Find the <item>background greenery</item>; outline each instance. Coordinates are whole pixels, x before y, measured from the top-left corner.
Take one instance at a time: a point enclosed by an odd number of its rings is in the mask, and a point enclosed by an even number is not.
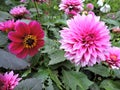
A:
[[[120,90],[120,70],[113,70],[109,68],[108,67],[105,63],[98,64],[93,66],[94,67],[87,67],[81,68],[78,66],[76,66],[68,61],[64,56],[64,51],[59,49],[60,44],[58,41],[60,40],[59,31],[63,28],[61,27],[67,26],[65,21],[69,18],[61,11],[59,11],[59,9],[58,5],[60,4],[60,0],[51,0],[46,4],[47,3],[39,4],[38,6],[39,16],[36,12],[35,8],[34,3],[28,0],[29,3],[25,3],[24,5],[30,10],[31,14],[31,18],[40,22],[45,32],[45,46],[41,49],[39,53],[33,57],[28,57],[27,59],[23,60],[17,58],[13,55],[7,52],[7,47],[9,43],[9,41],[6,34],[2,32],[0,32],[0,49],[1,47],[0,54],[0,72],[3,73],[7,71],[13,70],[16,72],[14,73],[19,73],[22,78],[22,80],[19,85],[14,89],[17,90]],[[116,26],[120,26],[120,11],[120,1],[118,0],[110,0],[109,3],[111,7],[111,12],[109,13],[113,13],[116,17],[115,20],[109,17],[108,19],[107,14],[103,14],[103,13],[99,11],[99,7],[96,5],[97,0],[85,0],[85,5],[88,3],[93,3],[95,6],[95,10],[94,10],[97,15],[101,16],[101,19],[105,21],[111,31],[111,36],[112,36],[111,40],[113,45],[116,46],[120,47],[120,34],[112,32],[112,28]],[[9,10],[13,7],[22,4],[17,0],[0,0],[0,21],[4,21],[9,19],[13,19],[13,17],[9,14]],[[7,54],[10,57],[6,57]]]

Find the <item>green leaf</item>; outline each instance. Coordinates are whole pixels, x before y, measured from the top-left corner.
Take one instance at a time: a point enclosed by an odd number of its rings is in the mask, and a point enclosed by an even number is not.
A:
[[[43,68],[42,67],[37,71],[39,72],[35,73],[33,77],[39,78],[40,79],[44,82],[49,76],[49,69]]]
[[[86,68],[86,69],[91,71],[96,74],[100,75],[104,77],[106,77],[110,76],[110,71],[107,67],[100,65],[94,65],[96,66]]]
[[[31,58],[30,57],[30,62],[32,66],[34,66],[39,63],[39,61],[41,53],[39,51],[36,55]]]
[[[78,85],[80,89],[78,90],[86,90],[90,87],[89,86],[93,84],[87,77],[86,75],[80,72],[71,71],[67,71],[63,70],[63,81],[65,85],[70,87],[71,90],[76,90],[76,89]]]
[[[13,18],[10,14],[6,12],[0,11],[0,21],[5,21],[7,19],[12,19]]]
[[[120,90],[120,81],[115,81],[109,80],[105,80],[101,83],[100,87],[105,89],[106,90]]]
[[[53,65],[64,61],[67,59],[64,57],[64,51],[62,50],[58,50],[50,54],[50,59],[51,59],[49,63],[49,65]]]
[[[59,45],[58,47],[58,42],[57,42],[54,40],[50,39],[46,37],[45,39],[46,45],[45,43],[44,50],[43,49],[42,53],[46,53],[50,54],[56,51],[57,49],[58,51]]]
[[[90,90],[100,90],[99,86],[95,83],[94,84],[90,86]]]
[[[28,62],[27,64],[27,62],[23,60],[18,58],[12,54],[9,53],[1,49],[0,50],[0,67],[2,67],[6,69],[20,70],[23,69],[28,68],[26,67],[30,66]]]
[[[114,69],[113,71],[114,77],[120,78],[120,70]]]
[[[44,88],[46,89],[44,90],[54,90],[53,83],[51,79],[48,79],[48,86]]]
[[[61,90],[62,90],[62,86],[61,88],[62,83],[60,81],[57,76],[58,76],[58,75],[49,69],[49,73],[50,77],[56,84],[59,88]]]
[[[119,26],[120,24],[118,21],[110,19],[104,19],[102,20],[109,24],[116,25],[114,26]]]
[[[24,80],[23,81],[19,83],[19,85],[15,87],[15,90],[42,90],[42,83],[40,79],[32,78]]]
[[[2,46],[6,44],[8,40],[7,36],[1,32],[0,33],[0,46]]]

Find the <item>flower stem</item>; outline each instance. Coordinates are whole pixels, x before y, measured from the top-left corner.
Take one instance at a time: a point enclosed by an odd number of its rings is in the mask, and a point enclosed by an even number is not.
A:
[[[37,2],[34,1],[34,3],[36,10],[37,13],[36,20],[38,20],[40,14],[39,13],[38,6]]]

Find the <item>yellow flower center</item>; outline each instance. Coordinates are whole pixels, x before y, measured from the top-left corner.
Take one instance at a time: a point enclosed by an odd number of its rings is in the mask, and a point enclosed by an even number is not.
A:
[[[32,48],[36,46],[37,40],[36,36],[32,35],[28,35],[26,36],[25,37],[23,43],[24,43],[24,47],[27,48]]]
[[[83,15],[88,15],[88,12],[87,11],[83,11],[82,14]]]
[[[117,56],[115,55],[110,55],[110,58],[115,61],[117,60]]]

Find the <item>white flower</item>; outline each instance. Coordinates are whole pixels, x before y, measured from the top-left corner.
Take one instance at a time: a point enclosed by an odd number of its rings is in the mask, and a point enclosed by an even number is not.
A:
[[[106,13],[110,11],[111,9],[110,5],[109,4],[105,4],[104,6],[100,8],[100,11],[104,13]]]
[[[97,4],[99,5],[97,6],[103,6],[104,0],[98,0]]]

